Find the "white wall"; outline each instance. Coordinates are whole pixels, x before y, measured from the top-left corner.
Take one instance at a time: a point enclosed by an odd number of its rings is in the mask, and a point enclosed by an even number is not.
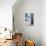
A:
[[[14,10],[15,12],[14,12],[14,15],[15,15],[15,28],[18,30],[18,32],[22,32],[24,35],[25,38],[27,37],[28,39],[31,39],[35,41],[36,44],[36,46],[41,46],[40,44],[41,44],[41,1],[40,0],[23,0],[23,2],[20,5],[19,4],[17,8],[16,7],[14,7]],[[34,25],[33,26],[27,26],[25,25],[24,20],[25,19],[25,16],[24,13],[34,13]],[[15,5],[14,6],[15,6]],[[16,8],[16,9],[15,8]]]
[[[42,37],[41,36],[42,40],[42,46],[46,46],[46,0],[42,0],[41,3],[41,35]]]
[[[0,0],[0,27],[6,27],[10,29],[12,28],[12,8],[13,4],[17,1],[15,0]]]

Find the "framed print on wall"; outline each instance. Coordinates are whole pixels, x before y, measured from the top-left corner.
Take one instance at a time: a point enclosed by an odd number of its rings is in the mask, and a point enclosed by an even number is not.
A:
[[[33,25],[33,18],[34,14],[32,13],[25,13],[25,25],[29,26],[32,25]]]

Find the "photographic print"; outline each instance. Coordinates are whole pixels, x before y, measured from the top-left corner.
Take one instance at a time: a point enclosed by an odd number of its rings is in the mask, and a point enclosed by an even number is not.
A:
[[[31,13],[25,13],[25,24],[28,26],[33,25],[33,15],[35,14]]]

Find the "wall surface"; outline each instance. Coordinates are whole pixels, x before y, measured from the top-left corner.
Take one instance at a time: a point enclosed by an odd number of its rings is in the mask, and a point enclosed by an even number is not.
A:
[[[17,1],[15,0],[0,0],[0,27],[6,27],[10,29],[12,28],[12,8],[13,4]]]
[[[22,0],[24,1],[21,3],[19,3],[21,4],[16,7],[15,6],[17,5],[14,5],[14,9],[12,10],[14,10],[15,22],[15,28],[19,31],[17,32],[22,32],[23,33],[23,37],[26,39],[27,37],[27,39],[31,39],[35,41],[36,46],[41,46],[41,1],[39,0]],[[25,22],[25,13],[34,13],[34,25],[32,26],[26,26],[24,22]]]
[[[41,37],[42,39],[41,38],[42,42],[42,46],[46,46],[46,0],[42,0],[41,3]]]

